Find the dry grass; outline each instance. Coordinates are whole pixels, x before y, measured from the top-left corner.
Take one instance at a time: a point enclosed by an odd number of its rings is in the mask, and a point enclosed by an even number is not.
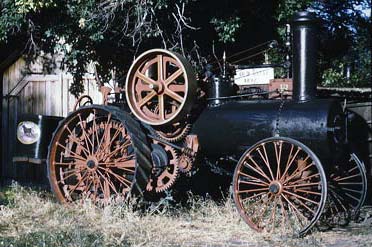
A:
[[[96,207],[88,202],[67,207],[57,203],[50,193],[31,190],[15,184],[1,192],[0,199],[0,246],[155,246],[308,246],[372,246],[372,231],[370,226],[366,227],[349,228],[350,230],[331,231],[320,233],[314,233],[301,239],[276,235],[260,234],[253,231],[240,219],[232,202],[228,200],[224,205],[218,205],[212,201],[200,199],[190,202],[190,208],[186,209],[182,208],[166,207],[156,213],[141,213],[131,205],[113,205],[102,208]]]

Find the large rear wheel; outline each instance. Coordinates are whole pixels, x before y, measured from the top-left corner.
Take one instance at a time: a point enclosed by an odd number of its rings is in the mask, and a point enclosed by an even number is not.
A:
[[[127,198],[131,192],[141,194],[146,187],[148,177],[151,171],[150,150],[146,142],[146,138],[139,125],[127,114],[115,107],[94,105],[80,108],[62,121],[54,134],[49,148],[48,161],[48,170],[49,180],[53,191],[60,202],[65,203],[80,200],[90,199],[96,203],[107,203],[113,200],[122,200]]]

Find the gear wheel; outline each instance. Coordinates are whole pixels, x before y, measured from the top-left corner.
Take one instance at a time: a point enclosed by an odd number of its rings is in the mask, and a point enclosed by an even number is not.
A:
[[[185,124],[183,125],[178,123],[171,126],[165,127],[168,129],[164,129],[160,130],[161,129],[156,130],[156,134],[163,139],[170,142],[177,142],[183,140],[189,133],[191,129],[192,125],[190,124]]]
[[[159,142],[153,139],[153,143],[162,147],[164,150],[168,158],[168,163],[164,166],[155,167],[153,170],[153,173],[147,185],[146,189],[149,191],[155,190],[155,192],[159,193],[164,191],[168,189],[173,185],[177,178],[179,170],[178,165],[178,156],[174,148],[168,145]]]
[[[178,166],[181,172],[184,173],[190,172],[192,168],[193,164],[193,163],[192,159],[188,156],[184,154],[182,154],[179,158]]]

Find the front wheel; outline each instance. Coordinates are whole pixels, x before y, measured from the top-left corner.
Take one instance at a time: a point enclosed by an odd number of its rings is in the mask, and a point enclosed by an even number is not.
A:
[[[316,155],[306,146],[300,142],[290,138],[278,137],[274,137],[260,141],[247,150],[240,159],[235,170],[233,180],[233,197],[238,210],[241,216],[250,227],[257,231],[278,232],[294,234],[300,236],[305,234],[312,228],[319,218],[323,210],[325,204],[327,193],[327,183],[325,174],[321,163]]]

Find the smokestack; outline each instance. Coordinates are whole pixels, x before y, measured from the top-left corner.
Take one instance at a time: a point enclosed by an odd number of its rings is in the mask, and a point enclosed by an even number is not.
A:
[[[313,99],[316,95],[316,88],[318,76],[317,58],[318,48],[318,20],[313,13],[302,11],[294,14],[292,21],[292,30],[293,34],[292,43],[292,52],[293,56],[292,60],[293,70],[293,99],[299,101],[307,101]]]

